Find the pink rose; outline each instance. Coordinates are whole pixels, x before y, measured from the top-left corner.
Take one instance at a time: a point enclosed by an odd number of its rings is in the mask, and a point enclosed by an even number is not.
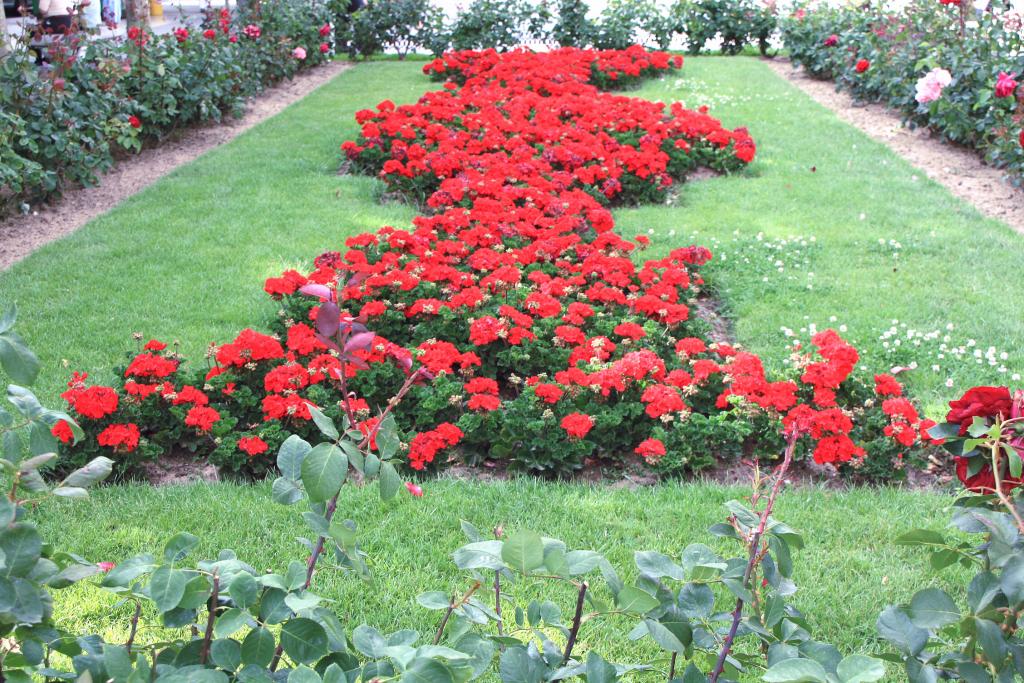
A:
[[[300,60],[304,60],[307,55],[306,51],[304,47],[299,46],[292,51],[292,55],[295,59]]]
[[[919,80],[916,85],[916,102],[924,104],[940,99],[942,95],[943,89],[951,83],[952,77],[949,71],[939,68],[935,68]]]

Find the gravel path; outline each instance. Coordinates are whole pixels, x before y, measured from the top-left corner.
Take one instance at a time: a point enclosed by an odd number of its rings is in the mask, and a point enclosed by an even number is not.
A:
[[[984,164],[977,152],[949,144],[937,137],[933,137],[927,129],[912,130],[903,126],[898,113],[880,104],[858,104],[845,92],[837,92],[831,81],[813,79],[802,70],[796,70],[788,59],[778,58],[764,61],[776,73],[785,78],[817,102],[831,110],[843,121],[861,130],[876,140],[884,143],[930,178],[946,187],[957,197],[970,203],[986,216],[1003,221],[1024,235],[1024,191],[1013,188],[1004,179],[1002,171]]]

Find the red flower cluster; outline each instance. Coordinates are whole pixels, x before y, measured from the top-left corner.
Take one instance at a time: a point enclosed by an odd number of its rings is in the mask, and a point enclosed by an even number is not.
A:
[[[112,388],[101,386],[86,387],[85,381],[89,376],[84,373],[74,373],[72,380],[68,384],[69,389],[60,395],[71,409],[80,416],[95,420],[102,419],[114,413],[118,409],[119,398],[117,392]]]
[[[645,240],[628,241],[615,232],[609,202],[655,200],[699,163],[721,170],[738,169],[753,158],[755,147],[744,129],[728,131],[706,113],[605,93],[594,85],[623,82],[674,68],[670,56],[634,48],[624,51],[559,50],[543,53],[456,52],[427,65],[426,72],[449,78],[444,90],[428,93],[412,106],[385,102],[356,116],[362,127],[359,140],[342,146],[356,168],[378,174],[396,189],[428,205],[407,230],[390,226],[346,239],[344,251],[321,254],[306,275],[291,269],[265,282],[264,291],[282,302],[284,324],[276,338],[246,328],[231,342],[211,350],[212,370],[190,383],[181,376],[177,356],[150,344],[129,363],[124,390],[131,406],[173,406],[192,436],[241,424],[244,432],[228,448],[252,457],[270,450],[271,434],[312,433],[310,405],[340,416],[339,403],[347,396],[356,426],[374,445],[378,420],[370,406],[382,406],[418,364],[437,381],[408,394],[397,408],[410,467],[423,471],[454,445],[489,450],[491,433],[469,434],[513,418],[538,430],[538,447],[564,448],[572,458],[633,453],[651,463],[659,463],[681,438],[682,426],[696,414],[744,420],[757,410],[813,439],[818,462],[845,462],[865,454],[851,439],[852,421],[836,400],[859,357],[855,349],[830,330],[813,338],[817,353],[802,359],[800,381],[770,381],[758,356],[698,338],[703,324],[690,319],[689,303],[704,283],[699,270],[712,256],[701,246],[680,247],[657,259],[639,261],[633,257]],[[345,363],[314,330],[324,301],[336,303],[343,317],[374,330]],[[879,394],[895,397],[893,382],[881,382]],[[909,425],[919,421],[894,407],[893,414]],[[893,418],[892,438],[900,439],[903,425]]]
[[[135,450],[138,445],[140,438],[140,431],[136,424],[129,423],[127,424],[113,424],[105,428],[97,437],[99,445],[111,448],[114,452],[121,453],[129,453]]]
[[[408,455],[410,467],[417,470],[424,470],[428,464],[433,462],[437,454],[442,450],[456,445],[464,437],[462,430],[450,423],[442,423],[432,430],[416,434],[411,441]]]

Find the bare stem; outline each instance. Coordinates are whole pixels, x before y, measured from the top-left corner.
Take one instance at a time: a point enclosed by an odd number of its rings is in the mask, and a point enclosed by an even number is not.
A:
[[[584,581],[580,584],[576,604],[573,622],[565,648],[563,656],[563,664],[569,661],[578,636],[582,620],[582,614],[585,601],[585,597],[588,587],[588,583]]]
[[[385,409],[379,417],[378,424],[386,418],[400,402],[422,375],[422,369],[418,369],[407,377],[401,388],[389,401]],[[320,556],[323,552],[326,540],[324,536],[319,536],[307,562],[306,578],[303,586],[305,590],[310,587],[313,575]],[[336,511],[341,490],[329,500],[324,515],[326,522],[330,524]],[[373,428],[356,447],[361,451],[368,448],[376,434],[377,428]],[[274,672],[279,665],[283,652],[283,647],[279,644],[275,651],[269,669]],[[342,371],[341,386],[345,396],[346,411],[351,414],[344,376]]]
[[[468,602],[471,597],[481,586],[481,581],[475,581],[474,583],[461,598],[457,600],[453,597],[441,621],[433,640],[433,644],[437,645],[442,637],[447,624],[454,610]]]
[[[219,576],[215,571],[212,580],[212,590],[208,604],[208,617],[200,654],[200,663],[205,665],[207,663],[209,652],[214,630],[214,625],[217,613],[219,593]]]
[[[142,606],[140,601],[136,601],[134,613],[130,623],[130,632],[124,648],[131,654],[134,641],[137,632],[138,624],[140,619]]]
[[[764,558],[760,548],[762,537],[774,507],[776,498],[784,483],[786,473],[792,461],[799,435],[795,430],[787,436],[787,444],[783,461],[776,470],[767,502],[759,517],[759,524],[749,540],[748,549],[748,562],[744,573],[742,585],[747,588],[756,565]],[[713,670],[709,678],[709,683],[716,683],[723,672],[726,660],[732,649],[742,616],[744,604],[744,600],[738,596],[732,615],[732,623],[724,640]]]

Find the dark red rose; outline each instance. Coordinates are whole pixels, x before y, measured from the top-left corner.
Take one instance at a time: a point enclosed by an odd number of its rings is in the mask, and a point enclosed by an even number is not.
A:
[[[960,399],[949,402],[950,410],[945,418],[947,422],[959,424],[959,434],[962,436],[966,434],[972,422],[974,417],[993,418],[1000,414],[1006,417],[1010,416],[1011,400],[1009,390],[1005,387],[980,386],[969,389]]]
[[[987,462],[978,473],[968,477],[969,458],[963,457],[955,457],[956,473],[958,478],[969,491],[982,494],[991,494],[995,492],[995,478],[992,471],[991,463]],[[1004,493],[1008,493],[1022,485],[1022,480],[1013,478],[1005,473],[1002,479]],[[985,458],[985,455],[976,456]]]

